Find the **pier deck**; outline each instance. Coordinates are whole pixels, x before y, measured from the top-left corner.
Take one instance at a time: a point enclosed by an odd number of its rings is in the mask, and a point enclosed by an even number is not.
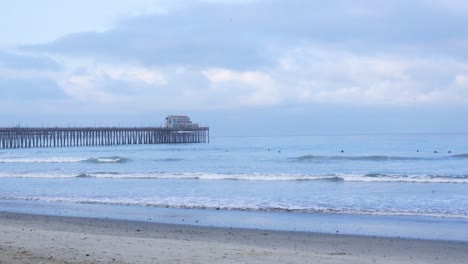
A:
[[[209,143],[209,127],[201,127],[185,129],[177,129],[161,127],[80,127],[82,128],[72,127],[26,128],[14,127],[16,128],[0,128],[0,149],[23,148],[38,148],[61,147],[88,146],[130,145],[131,144],[165,144],[188,143]]]

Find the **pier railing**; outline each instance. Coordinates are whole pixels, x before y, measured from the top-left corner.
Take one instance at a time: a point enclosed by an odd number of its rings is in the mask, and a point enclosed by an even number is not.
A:
[[[185,129],[176,129],[160,127],[141,127],[137,128],[127,127],[85,127],[79,128],[63,127],[41,128],[0,128],[0,149],[21,148],[38,148],[61,147],[88,146],[130,145],[131,144],[164,144],[187,143],[209,143],[209,127],[204,127]]]

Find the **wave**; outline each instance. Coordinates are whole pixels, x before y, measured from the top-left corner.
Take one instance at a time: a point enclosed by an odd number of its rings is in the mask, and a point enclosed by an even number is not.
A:
[[[69,157],[61,157],[63,158],[56,157],[53,157],[49,158],[10,158],[0,159],[0,163],[74,163],[83,162],[88,160],[87,158]]]
[[[130,159],[121,157],[106,157],[92,158],[70,157],[52,157],[48,158],[10,158],[0,159],[0,163],[78,163],[82,162],[93,163],[124,163],[130,161]]]
[[[333,155],[335,156],[312,155],[305,155],[297,157],[289,158],[296,161],[318,161],[316,162],[325,161],[408,161],[429,160],[444,159],[451,158],[464,159],[468,159],[468,154],[457,154],[457,155],[434,157],[414,157],[394,156],[380,155],[358,156],[341,156]]]
[[[402,161],[409,160],[407,161],[416,160],[427,160],[428,158],[409,157],[391,156],[380,155],[362,156],[331,156],[311,155],[306,155],[298,157],[294,158],[290,158],[297,161],[338,161],[342,160],[357,161],[387,161],[391,160]]]
[[[92,158],[86,159],[85,162],[92,163],[126,163],[130,161],[130,159],[122,157],[115,156],[113,157],[108,157]]]
[[[468,159],[468,154],[459,154],[455,155],[450,156],[454,158]]]
[[[94,178],[96,177],[86,174],[82,174],[75,176],[75,178]]]
[[[39,173],[0,173],[0,177],[7,178],[94,178],[117,179],[131,179],[178,180],[221,180],[261,181],[295,181],[299,182],[306,181],[324,181],[337,183],[352,182],[390,182],[413,183],[430,183],[453,184],[468,184],[468,175],[390,175],[374,173],[364,174],[341,174],[319,175],[274,174],[231,174],[209,173],[173,173],[163,172],[141,173],[98,172],[89,172],[85,173],[73,174]]]
[[[468,154],[457,154],[457,155],[437,157],[411,157],[391,156],[381,155],[359,156],[334,156],[312,155],[306,155],[298,157],[288,158],[291,160],[301,162],[315,162],[338,161],[407,161],[428,160],[452,158],[461,159],[468,159]],[[110,157],[68,157],[26,158],[0,158],[0,164],[3,163],[78,163],[82,162],[98,164],[101,163],[126,163],[131,161],[131,159],[118,156],[114,156]],[[163,158],[152,160],[158,162],[178,162],[185,160],[181,158]]]
[[[173,162],[184,161],[184,159],[178,158],[167,158],[163,159],[156,159],[153,161],[162,162]]]
[[[395,175],[373,174],[367,174],[362,177],[352,177],[347,181],[366,182],[396,182],[419,183],[447,183],[468,184],[468,175]]]
[[[80,198],[58,197],[42,197],[0,196],[0,200],[36,201],[62,203],[89,204],[104,205],[129,206],[163,208],[186,209],[209,210],[237,211],[260,212],[273,212],[296,213],[319,214],[340,214],[363,215],[398,216],[420,216],[444,218],[457,218],[468,219],[468,212],[459,210],[455,211],[411,209],[402,210],[394,209],[387,209],[347,208],[304,207],[294,205],[258,204],[227,204],[222,201],[165,200],[159,201],[152,199],[144,200],[140,199],[136,200],[129,198],[112,199],[110,198]]]

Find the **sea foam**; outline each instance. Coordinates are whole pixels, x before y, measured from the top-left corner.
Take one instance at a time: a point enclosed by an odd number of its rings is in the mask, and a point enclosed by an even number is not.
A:
[[[311,181],[346,182],[380,182],[425,183],[468,184],[468,175],[399,175],[367,174],[364,175],[356,174],[311,175],[281,174],[260,174],[256,173],[248,174],[232,174],[210,173],[169,173],[165,172],[141,173],[96,172],[78,173],[76,174],[54,173],[0,173],[0,177],[7,178],[96,178],[119,179],[132,179],[136,180],[141,179],[167,180],[171,179],[180,180],[230,181],[234,180],[247,181]]]
[[[95,204],[121,206],[129,206],[186,209],[211,210],[236,211],[259,212],[274,212],[295,213],[318,214],[341,214],[364,215],[397,216],[422,216],[442,218],[453,218],[468,219],[468,213],[464,211],[431,210],[417,209],[404,209],[406,210],[387,208],[374,209],[364,208],[338,208],[340,207],[330,208],[317,206],[307,207],[290,204],[277,205],[277,203],[265,201],[261,203],[234,203],[230,201],[198,199],[198,200],[190,198],[184,199],[177,199],[165,198],[161,199],[155,198],[139,199],[127,198],[121,198],[117,199],[113,198],[56,197],[24,196],[0,196],[0,200],[12,200],[35,201],[62,203],[89,204]]]
[[[130,161],[130,159],[122,157],[102,157],[94,158],[72,157],[51,157],[47,158],[6,158],[0,159],[0,163],[77,163],[81,162],[96,163],[122,163]]]

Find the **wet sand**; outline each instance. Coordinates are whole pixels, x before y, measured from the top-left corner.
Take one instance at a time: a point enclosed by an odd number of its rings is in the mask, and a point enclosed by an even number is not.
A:
[[[464,263],[468,258],[468,242],[461,242],[419,240],[309,233],[202,227],[104,219],[80,218],[33,215],[1,212],[0,217],[0,264],[27,263]]]

